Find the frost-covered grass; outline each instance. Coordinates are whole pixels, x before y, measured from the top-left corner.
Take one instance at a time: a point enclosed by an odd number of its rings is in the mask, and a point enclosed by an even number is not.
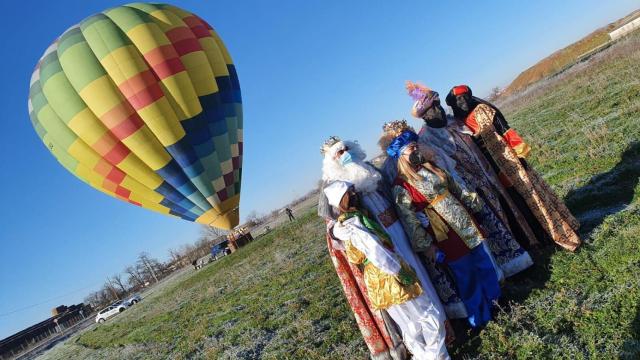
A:
[[[580,232],[586,244],[575,254],[550,248],[536,255],[536,266],[507,284],[503,306],[496,320],[481,333],[453,352],[460,358],[505,359],[640,359],[640,187],[637,182],[640,175],[640,34],[636,34],[562,75],[537,85],[533,90],[504,102],[503,108],[511,123],[532,145],[534,150],[531,162],[545,177],[565,200],[582,225]]]
[[[504,299],[496,320],[485,329],[451,351],[456,358],[511,359],[581,359],[640,358],[640,208],[638,178],[640,170],[640,37],[636,35],[612,47],[591,60],[502,105],[511,124],[533,145],[532,163],[562,196],[583,224],[581,231],[585,244],[576,254],[549,248],[536,254],[536,267],[506,283]],[[239,359],[364,359],[368,355],[326,251],[324,225],[311,210],[295,222],[283,225],[234,254],[189,275],[110,321],[83,333],[46,354],[51,359]]]
[[[204,359],[287,359],[365,359],[367,352],[327,254],[324,236],[324,223],[317,216],[314,209],[307,209],[307,213],[294,222],[283,225],[236,252],[204,268],[152,298],[144,301],[104,324],[87,331],[46,355],[53,359],[149,358]]]

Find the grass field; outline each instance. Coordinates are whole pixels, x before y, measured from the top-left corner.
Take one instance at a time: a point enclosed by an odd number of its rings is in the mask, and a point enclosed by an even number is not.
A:
[[[584,246],[575,254],[549,248],[535,255],[536,267],[507,282],[502,307],[496,320],[479,334],[458,345],[451,353],[456,358],[515,359],[600,359],[621,358],[636,359],[640,357],[640,212],[638,177],[640,172],[640,34],[619,43],[552,80],[541,83],[521,95],[507,99],[502,106],[511,123],[534,147],[532,163],[554,187],[581,221]],[[46,354],[49,359],[158,358],[196,359],[366,359],[367,352],[326,252],[323,222],[310,209],[295,222],[283,225],[234,254],[187,276],[103,325],[92,328]]]
[[[561,71],[575,62],[582,55],[592,50],[609,42],[610,38],[608,33],[625,24],[639,15],[640,11],[637,10],[622,18],[596,30],[578,41],[558,51],[543,59],[517,76],[505,89],[504,94],[508,96],[523,90],[532,84],[547,77],[551,76]]]
[[[512,300],[485,331],[456,352],[467,357],[532,359],[539,358],[589,359],[640,358],[640,241],[640,208],[638,179],[640,175],[640,33],[631,37],[600,53],[587,63],[578,65],[558,78],[540,84],[534,89],[502,105],[512,123],[531,142],[535,151],[532,163],[554,187],[581,221],[581,234],[586,243],[577,254],[551,250],[538,256],[536,267],[528,272],[529,279],[517,279],[507,289],[507,298]]]

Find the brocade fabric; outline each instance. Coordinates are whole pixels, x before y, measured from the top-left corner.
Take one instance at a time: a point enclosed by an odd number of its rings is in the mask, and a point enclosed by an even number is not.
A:
[[[480,231],[474,222],[471,215],[467,210],[478,212],[482,209],[483,203],[477,194],[459,186],[455,181],[451,181],[449,175],[444,179],[422,167],[418,172],[421,177],[421,181],[411,182],[411,185],[429,200],[439,197],[441,200],[431,206],[442,217],[449,227],[455,231],[471,250],[479,245],[484,239]],[[406,189],[398,185],[393,187],[393,193],[399,214],[407,228],[408,233],[416,251],[424,251],[435,241],[426,231],[417,217],[412,205],[412,198]]]
[[[412,285],[405,285],[400,283],[397,275],[390,272],[395,269],[396,262],[387,260],[388,256],[384,256],[380,253],[387,251],[390,256],[396,255],[384,247],[377,237],[373,236],[358,236],[357,233],[366,231],[356,228],[353,224],[347,223],[350,220],[358,220],[353,218],[346,221],[344,225],[340,224],[336,224],[336,226],[345,226],[347,231],[334,232],[338,237],[345,242],[346,256],[349,262],[358,265],[364,264],[363,275],[368,297],[371,305],[374,310],[378,310],[385,309],[393,305],[400,304],[410,300],[422,294],[422,290],[417,279]],[[369,257],[373,256],[375,252],[378,252],[377,256],[380,261],[365,261],[369,252]],[[400,260],[404,268],[409,266]],[[351,238],[346,238],[345,234]]]
[[[471,184],[475,183],[476,188],[482,192],[481,196],[488,204],[494,212],[504,223],[512,226],[517,226],[522,234],[522,241],[527,241],[529,245],[536,245],[539,243],[533,231],[529,225],[516,204],[512,200],[507,191],[500,182],[497,175],[489,162],[468,133],[460,131],[454,131],[453,135],[458,145],[459,152],[455,153],[461,155],[460,161],[462,166],[460,171],[464,173],[465,178],[469,178]],[[505,211],[510,211],[516,222],[510,223]],[[500,202],[500,196],[505,203],[504,207]],[[506,227],[513,232],[514,228]]]
[[[452,126],[436,129],[430,128],[425,125],[421,131],[421,142],[427,145],[438,146],[444,145],[443,150],[445,154],[453,159],[454,169],[468,189],[475,190],[485,203],[483,208],[476,218],[486,232],[486,242],[496,263],[501,269],[504,276],[509,277],[531,266],[533,262],[530,256],[520,245],[515,238],[509,227],[509,220],[500,202],[499,195],[508,196],[488,163],[482,161],[483,155],[473,142],[467,130]],[[514,205],[516,212],[510,209],[517,223],[512,225],[520,227],[527,238],[522,240],[530,242],[536,239],[525,220]]]
[[[475,119],[478,125],[478,129],[474,135],[481,139],[492,159],[499,169],[502,175],[506,177],[526,202],[529,208],[548,235],[559,245],[573,252],[582,242],[575,231],[579,226],[578,222],[565,205],[556,195],[540,175],[530,167],[525,169],[514,150],[509,146],[504,138],[497,133],[493,125],[493,121],[496,110],[484,104],[480,104],[474,110]]]
[[[354,315],[357,324],[362,334],[365,343],[370,353],[372,359],[383,359],[388,360],[392,359],[391,352],[403,343],[397,340],[399,336],[391,334],[393,328],[386,325],[382,315],[383,311],[375,311],[370,307],[365,288],[362,271],[356,265],[349,263],[345,256],[345,252],[335,248],[331,237],[328,233],[326,238],[329,254],[343,289],[345,295]]]

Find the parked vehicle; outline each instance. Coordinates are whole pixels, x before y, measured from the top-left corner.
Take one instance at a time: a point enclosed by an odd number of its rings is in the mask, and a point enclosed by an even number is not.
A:
[[[212,260],[216,260],[221,257],[225,256],[231,253],[231,251],[228,247],[229,243],[228,239],[224,241],[215,245],[211,248],[211,256]]]
[[[131,306],[141,301],[142,299],[140,295],[136,294],[125,300],[125,302],[124,302],[126,306]]]
[[[120,304],[115,305],[111,305],[104,309],[98,312],[98,313],[95,320],[97,323],[103,323],[109,318],[126,310],[126,306],[120,302],[117,302]]]

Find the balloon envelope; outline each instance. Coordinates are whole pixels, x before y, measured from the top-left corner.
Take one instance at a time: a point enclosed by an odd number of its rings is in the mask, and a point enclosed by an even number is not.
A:
[[[228,229],[238,225],[243,144],[240,88],[235,68],[223,43],[211,26],[197,16],[174,6],[161,4],[134,3],[110,9],[89,17],[66,31],[46,50],[33,72],[28,103],[31,121],[38,135],[56,158],[67,170],[94,188],[119,199],[154,211],[213,226]]]

